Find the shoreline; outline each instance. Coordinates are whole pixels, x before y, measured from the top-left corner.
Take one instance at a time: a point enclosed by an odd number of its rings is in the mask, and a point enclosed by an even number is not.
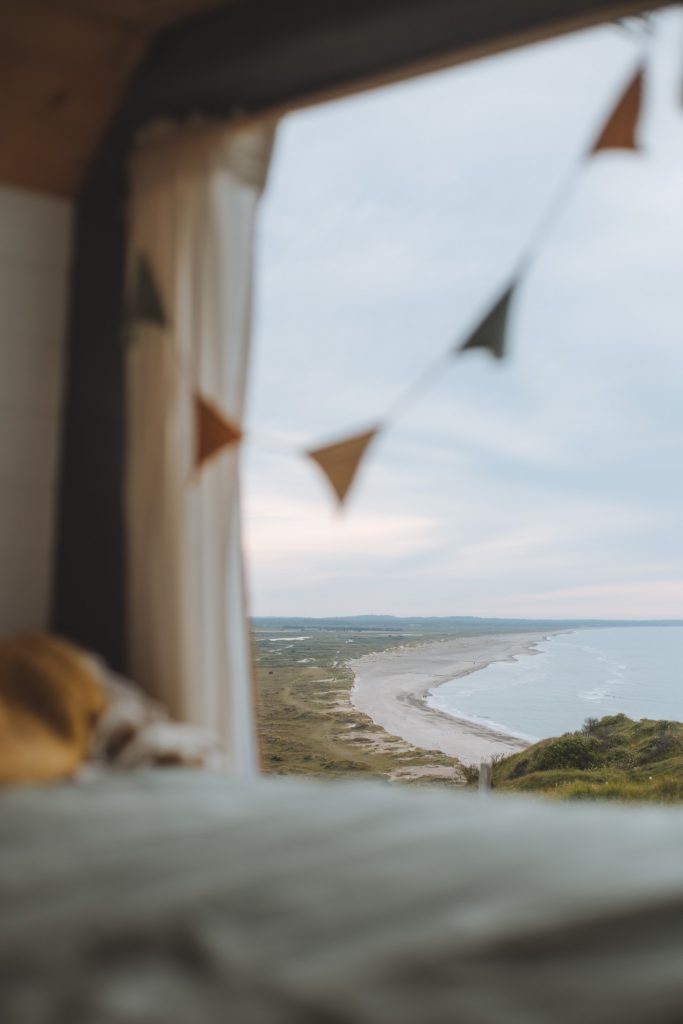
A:
[[[443,683],[463,678],[496,662],[517,660],[522,656],[533,656],[540,653],[535,647],[539,643],[564,630],[465,636],[365,655],[347,663],[355,677],[350,696],[352,705],[388,732],[424,750],[438,750],[465,763],[478,763],[499,754],[507,755],[521,751],[531,744],[528,740],[464,718],[459,718],[429,706],[427,700],[429,693]]]

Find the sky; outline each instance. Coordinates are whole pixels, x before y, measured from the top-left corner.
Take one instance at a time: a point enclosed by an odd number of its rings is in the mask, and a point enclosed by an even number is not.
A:
[[[641,618],[683,618],[683,473],[683,110],[680,99],[683,58],[683,19],[678,11],[658,14],[650,29],[604,26],[293,113],[282,121],[258,228],[256,302],[248,423],[253,435],[243,454],[245,538],[253,615],[381,614]],[[534,238],[531,261],[517,289],[510,316],[509,358],[499,364],[484,351],[453,358],[427,392],[384,430],[364,461],[346,507],[339,513],[326,480],[301,449],[330,442],[376,423],[431,361],[465,336],[502,288]],[[583,158],[640,58],[650,67],[641,136],[643,153],[604,153],[588,162]]]

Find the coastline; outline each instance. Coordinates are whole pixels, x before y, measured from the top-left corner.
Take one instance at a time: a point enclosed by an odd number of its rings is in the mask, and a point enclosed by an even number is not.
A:
[[[498,754],[508,755],[526,749],[529,741],[473,721],[453,716],[429,706],[426,701],[430,691],[442,684],[478,671],[495,662],[537,655],[536,644],[556,634],[554,630],[459,637],[367,655],[347,663],[355,676],[350,698],[353,706],[388,732],[424,750],[438,750],[465,763],[477,763]]]

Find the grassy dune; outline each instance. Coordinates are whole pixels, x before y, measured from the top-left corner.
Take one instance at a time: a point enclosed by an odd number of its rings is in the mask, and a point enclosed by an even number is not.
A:
[[[313,624],[279,627],[276,622],[265,626],[256,625],[253,630],[254,652],[258,689],[258,719],[264,769],[272,773],[346,777],[371,776],[394,782],[463,785],[464,779],[459,762],[437,751],[424,751],[390,735],[353,707],[350,701],[353,673],[346,662],[355,657],[427,639],[423,632],[401,628],[323,627]],[[429,632],[429,638],[439,639],[440,635],[434,630]]]
[[[493,786],[501,790],[539,793],[561,799],[676,802],[683,800],[683,724],[664,720],[643,720],[636,722],[621,714],[600,719],[588,719],[581,731],[542,741],[517,754],[500,760],[493,768]]]

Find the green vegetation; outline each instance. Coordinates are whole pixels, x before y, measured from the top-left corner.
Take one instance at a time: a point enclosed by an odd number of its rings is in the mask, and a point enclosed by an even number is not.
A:
[[[279,774],[301,774],[331,777],[377,777],[393,782],[416,784],[463,785],[464,779],[460,762],[437,751],[423,751],[389,734],[355,709],[349,700],[354,676],[346,661],[365,654],[454,635],[432,629],[409,629],[404,619],[390,623],[360,620],[255,620],[252,631],[258,690],[258,720],[263,763],[267,772]]]
[[[620,714],[599,719],[587,719],[581,731],[542,741],[515,755],[498,760],[493,767],[493,785],[496,789],[538,793],[562,799],[677,802],[683,800],[683,723],[642,719],[638,723]]]

